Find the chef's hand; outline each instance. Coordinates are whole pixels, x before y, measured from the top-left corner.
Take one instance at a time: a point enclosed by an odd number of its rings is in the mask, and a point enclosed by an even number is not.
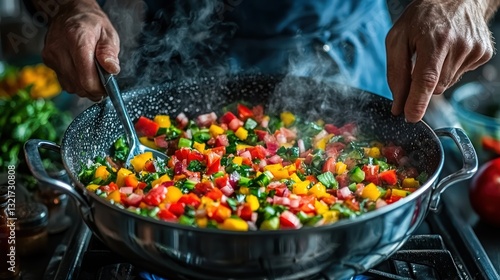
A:
[[[422,119],[433,94],[440,94],[459,80],[465,72],[475,69],[489,60],[492,56],[494,51],[491,35],[486,22],[496,7],[498,0],[466,0],[462,1],[448,0],[418,0],[412,2],[394,25],[386,39],[387,61],[387,76],[389,85],[393,95],[392,113],[396,115],[403,113],[407,121],[416,122]]]
[[[103,98],[104,91],[97,74],[94,57],[96,57],[98,61],[106,71],[112,74],[118,74],[120,68],[118,59],[119,47],[119,37],[105,13],[101,9],[95,0],[77,0],[61,6],[58,14],[52,18],[48,28],[42,55],[45,64],[55,70],[62,88],[67,91],[97,102]]]

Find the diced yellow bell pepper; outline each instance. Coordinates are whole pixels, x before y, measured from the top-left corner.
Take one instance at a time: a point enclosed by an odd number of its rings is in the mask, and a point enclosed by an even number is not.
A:
[[[419,181],[414,179],[415,178],[408,177],[410,178],[405,178],[402,183],[402,187],[405,188],[418,188],[420,185]]]
[[[249,192],[249,188],[247,187],[240,187],[239,192],[242,194],[247,195],[251,192]]]
[[[170,116],[166,115],[156,115],[154,118],[154,122],[158,124],[160,128],[167,128],[171,126],[171,123]]]
[[[254,195],[247,195],[245,200],[246,200],[247,203],[249,203],[250,207],[252,210],[253,211],[257,211],[259,209],[260,205],[260,204],[257,197]]]
[[[324,223],[327,224],[335,222],[339,219],[339,212],[337,211],[326,211],[323,215]]]
[[[113,200],[116,203],[120,203],[121,201],[121,195],[119,190],[115,190],[108,194],[109,195],[105,198],[109,201]]]
[[[284,167],[288,172],[290,175],[295,173],[296,172],[296,168],[295,164],[291,164],[289,165],[288,165]]]
[[[211,198],[204,196],[200,199],[201,202],[199,208],[205,208],[210,205],[213,205],[214,201]]]
[[[280,118],[283,123],[286,126],[284,127],[289,127],[291,125],[295,122],[295,115],[292,113],[287,111],[280,113]]]
[[[232,161],[234,164],[241,165],[243,160],[243,158],[239,156],[235,156]]]
[[[337,162],[335,168],[335,172],[337,175],[342,174],[347,170],[347,165],[345,163],[341,162]]]
[[[158,146],[156,146],[155,142],[149,139],[148,137],[144,136],[143,137],[139,137],[139,139],[140,143],[150,148],[154,149],[158,149]]]
[[[97,168],[94,175],[94,178],[98,178],[102,180],[106,180],[110,174],[108,170],[107,172],[107,167],[103,165]]]
[[[151,182],[151,186],[154,187],[157,185],[162,183],[165,182],[171,181],[171,178],[166,174],[163,175],[157,179]]]
[[[248,231],[248,224],[244,220],[233,218],[228,218],[221,224],[219,226],[220,229],[238,231]]]
[[[298,176],[296,173],[294,173],[290,175],[290,179],[291,179],[296,183],[302,182],[302,181]]]
[[[195,141],[193,143],[193,148],[197,150],[201,153],[202,153],[206,150],[205,149],[206,144],[204,143],[199,143]]]
[[[316,200],[315,202],[315,206],[316,212],[317,214],[321,215],[327,212],[329,208],[328,207],[324,202]]]
[[[372,158],[379,158],[381,154],[380,149],[377,147],[373,147],[371,148],[370,148],[368,152],[368,156]]]
[[[307,194],[308,190],[308,187],[310,183],[309,179],[304,181],[295,183],[293,186],[293,188],[292,192],[295,194],[303,195]]]
[[[315,143],[315,147],[318,149],[325,150],[327,141],[328,141],[326,137],[325,137],[321,139]]]
[[[252,147],[251,145],[241,144],[237,144],[236,146],[236,150],[243,150],[247,148],[251,148]]]
[[[404,190],[396,189],[392,189],[391,191],[391,195],[402,197],[406,197],[408,194],[408,192]]]
[[[135,156],[130,162],[136,172],[139,172],[143,170],[146,162],[152,159],[153,157],[152,152],[146,152]]]
[[[288,171],[289,170],[284,169],[282,165],[283,164],[278,163],[276,164],[266,165],[264,168],[264,170],[270,171],[273,175],[276,180],[286,179],[290,177]]]
[[[90,191],[95,192],[100,186],[96,184],[90,184],[86,186],[86,189]]]
[[[116,183],[119,187],[123,187],[124,185],[125,177],[133,173],[129,170],[125,168],[120,168],[117,173],[117,176]]]
[[[178,188],[174,186],[169,186],[171,187],[167,187],[167,192],[163,201],[163,202],[168,203],[174,203],[178,201],[182,196],[183,195],[182,191]]]
[[[198,227],[202,228],[206,228],[206,227],[208,223],[208,219],[205,217],[201,217],[203,218],[196,218],[196,223]]]
[[[241,127],[239,127],[234,134],[241,140],[246,140],[246,139],[248,136],[248,132],[245,128]]]
[[[318,182],[311,187],[308,192],[310,194],[312,194],[316,196],[316,198],[320,198],[325,197],[330,195],[326,192],[326,187],[320,182]]]
[[[381,193],[380,191],[375,184],[371,183],[370,183],[364,187],[361,195],[363,198],[367,198],[373,201],[375,201],[380,197]]]
[[[224,129],[221,127],[217,125],[213,124],[209,127],[209,131],[212,136],[215,137],[224,133]]]

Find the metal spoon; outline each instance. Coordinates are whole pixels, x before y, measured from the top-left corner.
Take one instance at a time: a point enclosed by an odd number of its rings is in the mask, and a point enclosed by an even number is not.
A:
[[[114,76],[103,69],[96,59],[95,61],[100,79],[116,111],[118,117],[122,123],[125,131],[125,136],[130,148],[129,154],[127,156],[126,163],[128,164],[133,157],[144,152],[152,152],[154,158],[167,160],[166,154],[154,149],[148,147],[141,144],[137,136],[131,120],[127,112],[116,80]]]

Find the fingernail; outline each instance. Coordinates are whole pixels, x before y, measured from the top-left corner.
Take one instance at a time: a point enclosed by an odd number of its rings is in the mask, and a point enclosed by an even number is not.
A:
[[[103,61],[111,67],[110,72],[112,74],[118,74],[120,72],[120,68],[119,63],[115,58],[109,57],[107,58]]]

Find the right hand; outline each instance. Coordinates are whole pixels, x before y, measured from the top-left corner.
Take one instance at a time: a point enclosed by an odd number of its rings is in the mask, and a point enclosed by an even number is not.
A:
[[[95,0],[80,0],[61,6],[61,10],[50,22],[45,40],[45,44],[42,55],[45,64],[55,71],[62,87],[65,91],[76,94],[81,97],[86,97],[95,102],[100,101],[105,94],[97,73],[94,57],[108,73],[118,74],[120,70],[118,56],[120,45],[118,34],[105,14]]]

